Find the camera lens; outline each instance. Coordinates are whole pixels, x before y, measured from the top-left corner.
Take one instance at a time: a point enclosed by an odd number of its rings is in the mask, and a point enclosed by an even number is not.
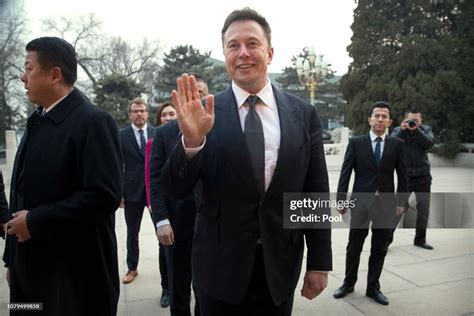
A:
[[[417,124],[415,120],[408,120],[408,121],[407,123],[410,128],[416,127]]]

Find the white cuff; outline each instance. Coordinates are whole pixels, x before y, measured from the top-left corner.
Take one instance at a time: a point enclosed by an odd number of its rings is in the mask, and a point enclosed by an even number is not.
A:
[[[156,227],[157,229],[162,226],[166,225],[170,225],[170,221],[167,219],[166,219],[159,221],[156,225]]]
[[[202,150],[206,143],[206,137],[204,140],[202,145],[198,147],[194,148],[187,148],[184,141],[184,136],[181,137],[183,147],[185,151],[186,157],[189,161],[190,160],[195,156]]]

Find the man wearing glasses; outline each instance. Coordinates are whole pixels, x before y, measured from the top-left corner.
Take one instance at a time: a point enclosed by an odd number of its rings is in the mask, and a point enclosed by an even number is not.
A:
[[[155,128],[147,125],[148,115],[147,103],[143,99],[137,98],[129,102],[128,112],[131,125],[120,130],[120,134],[124,164],[123,202],[124,202],[125,217],[127,228],[127,265],[128,269],[122,281],[125,284],[131,283],[138,274],[137,268],[139,259],[139,233],[144,209],[146,205],[146,198],[144,176],[145,149],[147,140],[153,137]]]

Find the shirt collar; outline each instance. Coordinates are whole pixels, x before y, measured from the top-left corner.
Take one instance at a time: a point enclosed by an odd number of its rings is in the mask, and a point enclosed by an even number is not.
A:
[[[271,109],[273,109],[274,105],[273,98],[273,89],[269,78],[267,76],[267,82],[265,86],[258,92],[256,94],[262,101],[263,103]],[[236,100],[238,109],[244,105],[247,99],[251,94],[238,86],[232,80],[232,89],[234,93]]]
[[[48,113],[49,112],[57,105],[69,95],[73,90],[72,88],[68,93],[52,104],[46,109],[45,108],[41,106],[37,106],[37,111],[40,112],[39,115],[42,112]]]
[[[371,129],[369,132],[370,137],[372,142],[374,142],[377,137],[379,137],[379,136],[378,136],[374,133],[373,132]],[[381,136],[380,136],[382,138],[382,142],[384,142],[387,135],[387,129],[384,134]]]
[[[139,132],[140,128],[139,128],[132,123],[131,125],[133,130],[134,130],[135,133],[138,133]],[[144,129],[144,133],[147,129],[147,124],[146,122],[143,128],[141,128],[143,131]]]

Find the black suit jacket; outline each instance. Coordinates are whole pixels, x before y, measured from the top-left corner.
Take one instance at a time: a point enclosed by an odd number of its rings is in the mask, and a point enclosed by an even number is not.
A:
[[[145,170],[144,166],[145,162],[144,151],[142,152],[139,146],[132,127],[131,125],[130,125],[120,130],[120,137],[122,148],[124,167],[123,197],[126,202],[141,202],[145,197],[145,182],[144,178]],[[148,139],[153,138],[155,129],[148,124],[147,127],[147,131]]]
[[[4,184],[2,172],[0,170],[0,234],[1,238],[5,238],[5,231],[3,231],[3,227],[1,224],[7,223],[9,219],[8,203],[7,202],[5,191],[5,186]]]
[[[27,223],[31,239],[20,244],[14,235],[8,235],[4,259],[11,270],[12,280],[11,293],[22,291],[32,301],[43,302],[45,315],[115,315],[119,296],[119,285],[116,238],[113,219],[121,198],[122,160],[117,126],[111,116],[94,106],[79,90],[75,89],[42,119],[35,111],[28,119],[26,130],[16,154],[11,184],[10,209],[12,213],[24,209],[28,210]]]
[[[384,147],[379,167],[376,166],[374,153],[372,147],[371,139],[369,134],[354,137],[349,140],[338,184],[338,200],[346,199],[346,197],[352,172],[354,169],[355,175],[354,183],[352,191],[360,193],[374,193],[378,190],[379,193],[395,192],[394,177],[394,173],[395,169],[397,173],[397,192],[399,193],[396,201],[385,201],[386,208],[394,208],[397,206],[404,206],[407,197],[406,193],[408,190],[408,182],[405,157],[404,142],[397,138],[386,135]],[[383,194],[382,197],[390,199],[394,195],[387,195]],[[366,200],[366,196],[362,198]]]
[[[196,214],[196,208],[193,193],[182,199],[175,200],[165,197],[163,190],[161,179],[161,170],[175,145],[179,140],[179,126],[176,119],[163,125],[156,129],[152,149],[150,164],[150,192],[151,206],[154,218],[156,222],[166,219],[170,220],[176,242],[187,240],[193,236],[193,230]]]
[[[197,287],[209,295],[228,303],[237,304],[242,301],[247,290],[252,271],[257,239],[260,233],[268,285],[274,301],[277,305],[288,299],[295,289],[300,273],[304,247],[303,234],[306,238],[307,248],[307,270],[332,270],[331,229],[295,230],[283,229],[283,192],[328,192],[329,188],[319,117],[315,108],[306,102],[292,95],[273,88],[279,112],[281,139],[277,163],[272,180],[263,198],[259,197],[243,132],[239,119],[235,98],[231,87],[215,96],[215,121],[212,129],[207,136],[205,146],[192,161],[187,161],[183,147],[180,143],[175,146],[162,171],[163,188],[168,195],[179,198],[190,194],[199,178],[202,182],[201,200],[196,220],[192,259],[193,271],[193,281]]]

